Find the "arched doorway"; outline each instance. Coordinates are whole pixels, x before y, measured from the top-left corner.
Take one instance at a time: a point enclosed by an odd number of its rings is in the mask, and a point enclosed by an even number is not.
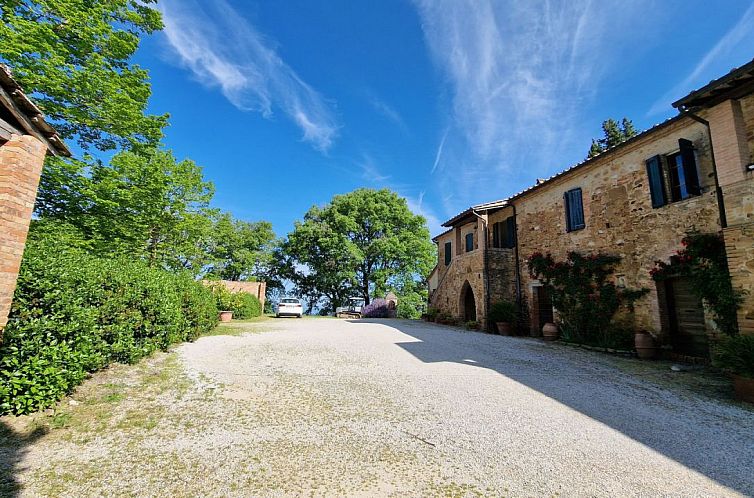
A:
[[[468,281],[466,281],[462,287],[460,299],[460,314],[464,321],[476,321],[477,319],[475,297],[472,289]]]

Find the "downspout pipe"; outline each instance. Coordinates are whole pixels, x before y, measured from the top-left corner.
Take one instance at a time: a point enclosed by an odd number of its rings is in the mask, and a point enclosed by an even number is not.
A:
[[[482,222],[483,232],[484,238],[482,246],[483,250],[483,274],[485,306],[485,313],[489,313],[490,301],[489,276],[488,251],[487,244],[488,246],[488,227],[487,220],[474,209],[472,208],[471,212]],[[487,331],[490,332],[490,324],[487,323]],[[485,323],[487,321],[485,316]]]
[[[720,220],[721,228],[727,228],[727,218],[722,189],[720,186],[712,138],[710,123],[705,119],[690,111],[684,111],[682,114],[702,124],[706,127],[709,140],[709,144],[711,156],[711,160],[713,169],[713,174],[715,182],[716,196]]]
[[[515,267],[516,303],[519,310],[521,310],[523,301],[522,290],[522,285],[520,267],[519,247],[517,215],[516,204],[510,203],[511,207],[513,208],[514,230],[514,249]]]

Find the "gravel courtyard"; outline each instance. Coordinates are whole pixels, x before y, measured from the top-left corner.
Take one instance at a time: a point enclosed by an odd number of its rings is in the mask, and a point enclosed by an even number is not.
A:
[[[207,337],[133,366],[117,366],[93,377],[53,413],[0,420],[0,494],[27,496],[490,496],[731,496],[754,494],[754,410],[707,394],[710,388],[690,372],[671,373],[667,364],[650,364],[531,339],[494,336],[418,322],[394,320],[352,322],[326,319],[281,319],[223,329],[233,334]]]

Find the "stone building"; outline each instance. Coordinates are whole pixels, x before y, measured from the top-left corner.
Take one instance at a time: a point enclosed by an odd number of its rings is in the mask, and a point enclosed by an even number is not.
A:
[[[709,356],[708,338],[716,333],[711,318],[687,281],[680,278],[657,284],[649,275],[656,261],[668,262],[680,247],[686,232],[722,233],[725,241],[733,285],[747,293],[737,319],[741,333],[754,333],[754,60],[674,103],[680,114],[588,160],[579,163],[504,200],[471,207],[443,224],[450,229],[434,238],[438,246],[438,262],[430,277],[430,305],[462,320],[477,319],[487,325],[484,319],[490,303],[502,298],[517,302],[526,310],[531,335],[538,336],[544,323],[552,320],[554,312],[549,297],[538,281],[529,276],[525,259],[535,252],[550,253],[557,259],[564,260],[568,252],[613,254],[622,257],[615,276],[617,286],[649,289],[649,294],[636,303],[634,328],[652,330],[668,347],[685,356]]]
[[[46,155],[70,156],[70,152],[51,126],[45,120],[41,112],[24,93],[5,66],[0,65],[0,289],[0,339],[7,320],[20,266],[44,160]]]

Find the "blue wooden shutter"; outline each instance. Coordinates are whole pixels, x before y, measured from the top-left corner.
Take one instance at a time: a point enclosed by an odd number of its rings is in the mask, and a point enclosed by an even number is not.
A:
[[[444,257],[446,266],[450,264],[452,256],[451,249],[452,251],[452,246],[451,242],[446,242],[444,248],[445,246],[445,252]]]
[[[505,224],[506,231],[505,248],[511,248],[515,247],[516,231],[515,219],[512,215],[511,217],[507,218]]]
[[[650,190],[652,205],[653,208],[658,208],[664,206],[667,202],[664,189],[664,182],[661,165],[661,157],[658,155],[646,160],[646,166]]]
[[[473,233],[469,233],[465,235],[466,248],[466,252],[472,252],[474,248]]]
[[[582,192],[580,188],[576,188],[568,191],[564,195],[564,201],[566,213],[566,226],[568,232],[585,228],[583,209]]]
[[[694,151],[693,143],[686,139],[681,138],[679,141],[680,152],[682,159],[684,176],[687,190],[690,195],[701,195],[701,190],[697,170]]]
[[[501,247],[500,242],[501,239],[500,234],[500,223],[494,223],[492,227],[493,229],[493,244],[492,244],[494,248],[498,248]]]

